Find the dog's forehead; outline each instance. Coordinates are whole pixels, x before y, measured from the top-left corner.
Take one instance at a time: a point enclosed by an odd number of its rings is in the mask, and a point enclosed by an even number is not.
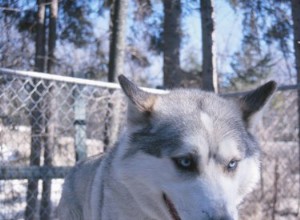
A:
[[[193,91],[179,90],[171,93],[158,99],[152,113],[150,122],[147,122],[143,128],[131,134],[131,147],[127,153],[132,154],[141,150],[154,156],[160,157],[164,155],[170,155],[179,152],[187,151],[196,149],[201,155],[208,155],[214,149],[228,145],[232,146],[231,152],[235,153],[236,146],[244,148],[243,151],[247,151],[247,143],[241,143],[249,137],[242,137],[247,135],[240,114],[234,105],[226,100],[210,93]]]
[[[195,124],[190,126],[188,125],[181,129],[182,135],[181,147],[176,149],[178,155],[192,152],[197,154],[204,162],[211,158],[218,160],[218,162],[225,162],[222,160],[229,160],[235,158],[243,158],[246,152],[244,140],[247,138],[243,138],[243,131],[236,126],[233,125],[233,123],[226,123],[226,120],[222,121],[215,120],[209,116],[210,115],[204,112],[198,112],[199,118],[195,117],[194,122]]]
[[[206,112],[209,116],[213,118],[214,116],[226,118],[238,115],[238,109],[234,102],[225,99],[213,93],[196,90],[188,90],[175,90],[166,95],[161,96],[157,101],[155,105],[155,110],[157,111],[165,117],[166,114],[174,117],[179,116],[188,116],[192,114],[196,117],[204,116],[196,113],[202,112]]]
[[[212,135],[212,132],[226,133],[230,130],[234,129],[238,126],[243,126],[240,112],[237,107],[233,102],[224,99],[212,93],[209,93],[196,90],[176,90],[167,95],[162,97],[157,101],[154,112],[155,118],[158,121],[162,121],[166,120],[170,121],[176,126],[180,125],[190,132],[190,130],[204,130]]]
[[[161,122],[167,119],[171,127],[180,134],[183,144],[196,148],[197,152],[202,155],[207,155],[217,151],[226,156],[227,154],[236,155],[237,158],[241,151],[246,151],[245,146],[248,143],[243,143],[247,138],[246,130],[244,126],[239,112],[235,104],[214,94],[210,93],[195,91],[178,90],[161,99],[158,108],[157,116]],[[182,148],[181,146],[180,150],[185,150],[189,147]],[[226,152],[222,152],[224,148]]]

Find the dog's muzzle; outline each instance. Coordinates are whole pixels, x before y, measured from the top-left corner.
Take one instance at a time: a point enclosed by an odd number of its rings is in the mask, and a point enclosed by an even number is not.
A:
[[[171,215],[173,220],[181,220],[181,219],[174,205],[170,199],[169,199],[165,193],[163,193],[163,199],[169,211],[170,215]]]

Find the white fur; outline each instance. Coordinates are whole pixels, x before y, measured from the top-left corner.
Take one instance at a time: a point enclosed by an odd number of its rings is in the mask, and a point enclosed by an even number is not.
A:
[[[207,113],[201,112],[200,113],[200,117],[205,128],[212,137],[213,133],[213,129],[214,131],[213,125],[213,121]]]
[[[229,160],[228,162],[232,159],[238,159],[242,158],[241,152],[238,148],[237,142],[232,138],[230,137],[225,137],[224,139],[220,141],[218,145],[219,147],[218,154],[222,156],[222,158]]]

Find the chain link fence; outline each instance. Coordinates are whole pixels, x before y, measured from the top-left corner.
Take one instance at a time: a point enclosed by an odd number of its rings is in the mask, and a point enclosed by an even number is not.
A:
[[[294,220],[300,218],[300,157],[298,135],[299,124],[298,124],[297,101],[297,90],[288,90],[284,91],[277,91],[272,100],[269,106],[264,113],[264,116],[258,125],[258,129],[256,132],[260,141],[262,149],[262,167],[261,180],[256,189],[244,204],[242,208],[243,212],[246,217],[241,219],[259,219]]]
[[[85,157],[103,152],[105,148],[111,146],[115,142],[125,115],[125,107],[124,98],[119,90],[109,84],[105,86],[96,82],[57,76],[12,73],[0,72],[0,219],[56,219],[55,211],[60,197],[64,176],[77,160]],[[262,144],[262,178],[256,189],[241,206],[241,219],[299,219],[300,188],[298,130],[297,99],[297,90],[277,91],[269,107],[265,112],[256,132]]]
[[[0,173],[1,178],[0,183],[0,219],[55,219],[55,209],[58,203],[64,176],[77,160],[89,156],[103,152],[104,148],[113,144],[118,134],[118,126],[123,119],[125,108],[124,102],[121,102],[121,91],[104,88],[92,82],[85,80],[76,80],[83,83],[75,83],[58,80],[50,80],[13,74],[1,73],[0,78]]]

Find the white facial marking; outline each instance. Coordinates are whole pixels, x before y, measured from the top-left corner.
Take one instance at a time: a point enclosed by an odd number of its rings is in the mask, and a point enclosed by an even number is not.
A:
[[[234,159],[239,159],[241,157],[241,153],[238,148],[238,146],[235,140],[229,137],[228,137],[224,139],[219,143],[219,149],[218,153],[221,157],[229,160]]]
[[[200,117],[203,124],[205,128],[208,132],[209,135],[213,135],[213,122],[209,115],[203,112],[200,112]]]
[[[260,177],[260,167],[259,165],[260,163],[258,158],[246,158],[240,162],[238,170],[239,174],[235,176],[239,179],[236,181],[239,182],[239,196],[240,194],[239,202],[241,202],[244,196],[251,191],[252,191],[258,181],[259,181]],[[247,170],[247,172],[243,171]]]
[[[191,149],[188,149],[189,146],[193,148],[194,151],[196,146],[196,150],[201,157],[206,158],[208,158],[209,150],[208,144],[205,138],[198,134],[192,134],[194,135],[190,135],[184,139],[184,143],[188,144],[187,145],[184,149],[189,151],[186,153],[189,153]]]

